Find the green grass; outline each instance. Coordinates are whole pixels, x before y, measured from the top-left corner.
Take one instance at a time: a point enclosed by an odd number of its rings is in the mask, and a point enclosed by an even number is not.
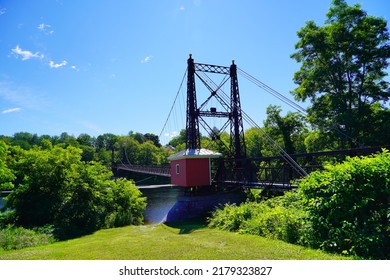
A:
[[[244,235],[212,229],[199,225],[149,225],[145,226],[132,226],[102,230],[90,235],[75,239],[43,246],[23,249],[14,251],[0,251],[0,259],[7,260],[14,259],[25,260],[29,259],[48,260],[239,260],[262,259],[284,260],[291,259],[295,260],[310,259],[345,259],[340,256],[327,254],[317,250],[313,250],[279,241],[266,239],[258,236]]]

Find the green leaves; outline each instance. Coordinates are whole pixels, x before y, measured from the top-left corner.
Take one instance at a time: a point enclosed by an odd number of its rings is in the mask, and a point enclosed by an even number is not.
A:
[[[11,190],[13,187],[13,183],[12,183],[15,178],[14,174],[8,166],[9,157],[8,154],[8,146],[2,141],[0,141],[0,191],[3,190]]]
[[[370,258],[390,258],[390,252],[389,248],[390,242],[390,220],[388,216],[390,209],[390,153],[385,150],[381,153],[373,156],[349,158],[342,164],[326,166],[323,172],[313,172],[299,183],[299,189],[302,194],[305,207],[308,212],[313,231],[312,240],[312,245],[320,247],[333,252],[353,254]]]
[[[51,224],[55,226],[57,236],[62,239],[88,233],[102,228],[143,223],[143,211],[145,207],[145,200],[136,188],[133,183],[124,179],[116,181],[111,181],[112,173],[103,164],[95,162],[85,162],[81,160],[82,150],[71,146],[65,148],[55,146],[43,149],[36,147],[26,151],[18,148],[15,158],[14,168],[18,183],[7,199],[7,207],[14,209],[13,214],[17,224],[26,227],[36,227]]]
[[[369,108],[378,101],[381,105],[381,110],[385,110],[384,104],[390,97],[390,83],[384,79],[390,56],[390,43],[386,20],[366,15],[359,5],[349,6],[342,0],[335,0],[327,15],[326,25],[318,27],[313,21],[307,22],[305,26],[297,33],[299,40],[295,47],[297,52],[290,56],[301,64],[301,68],[294,74],[294,81],[298,86],[293,92],[296,99],[304,101],[310,99],[312,105],[308,112],[308,120],[324,132],[336,126],[342,133],[350,136],[349,146],[357,145],[350,139],[354,139],[365,144],[371,144],[373,132],[378,136],[383,134],[383,126],[370,126],[371,121],[382,122],[384,116],[373,114]],[[390,139],[382,137],[382,143],[387,144]],[[335,135],[335,130],[329,132],[338,139],[339,135]]]
[[[321,249],[337,253],[377,259],[386,259],[390,258],[390,152],[385,150],[383,152],[372,156],[349,158],[342,164],[332,165],[327,165],[324,171],[313,172],[299,182],[298,191],[287,192],[282,196],[269,199],[259,203],[251,202],[244,203],[239,206],[233,205],[227,205],[222,209],[215,211],[209,222],[209,226],[225,230],[254,234]]]

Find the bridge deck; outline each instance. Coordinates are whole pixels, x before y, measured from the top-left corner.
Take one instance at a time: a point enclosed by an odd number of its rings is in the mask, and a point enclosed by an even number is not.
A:
[[[115,167],[119,170],[122,170],[140,173],[154,175],[166,177],[171,177],[170,172],[170,166],[145,166],[135,165],[123,164],[119,164]]]

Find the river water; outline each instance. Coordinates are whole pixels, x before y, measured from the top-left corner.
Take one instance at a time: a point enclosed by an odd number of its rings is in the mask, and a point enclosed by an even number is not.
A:
[[[183,195],[183,188],[171,186],[166,186],[160,187],[150,186],[146,187],[139,187],[140,190],[147,199],[147,206],[144,213],[144,219],[146,224],[153,224],[165,222],[168,214],[170,210],[174,207],[177,202],[179,196]]]
[[[217,207],[229,203],[234,203],[238,204],[245,200],[245,196],[241,192],[221,193],[209,195],[193,196],[188,196],[184,195],[184,187],[168,186],[158,187],[150,186],[148,187],[140,187],[140,190],[147,199],[147,206],[144,213],[145,224],[154,224],[166,222],[172,222],[187,221],[193,219],[205,218],[212,211]]]

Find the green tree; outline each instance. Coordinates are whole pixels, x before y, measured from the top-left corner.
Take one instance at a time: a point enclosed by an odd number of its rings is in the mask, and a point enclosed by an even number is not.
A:
[[[0,141],[0,191],[3,190],[11,190],[13,187],[13,181],[15,177],[12,171],[8,166],[9,155],[8,146],[2,141]]]
[[[89,135],[90,134],[82,133],[77,137],[77,141],[80,145],[84,145],[88,146],[95,147],[96,143],[96,138]]]
[[[158,157],[159,149],[154,145],[152,141],[148,141],[143,143],[139,146],[139,150],[138,159],[139,157],[138,163],[141,165],[155,165],[159,163],[158,161]]]
[[[304,137],[307,130],[305,127],[304,117],[298,113],[288,112],[283,118],[280,114],[282,110],[280,106],[271,105],[268,106],[266,111],[267,115],[267,118],[264,123],[265,127],[264,128],[270,135],[275,141],[279,142],[280,146],[284,148],[287,153],[292,154],[299,152],[305,152],[304,143]]]
[[[185,148],[186,138],[186,130],[184,129],[182,129],[178,135],[174,137],[169,141],[169,145],[175,148],[176,151],[179,151]]]
[[[47,146],[44,150],[36,146],[30,150],[14,149],[15,162],[13,166],[18,182],[15,186],[12,193],[8,196],[6,206],[13,209],[14,224],[25,227],[37,227],[49,224],[54,225],[58,238],[65,238],[91,232],[98,229],[117,225],[138,224],[143,221],[142,212],[145,206],[145,200],[132,182],[123,179],[116,182],[111,180],[112,172],[98,162],[86,162],[81,160],[82,150],[71,146],[64,148],[58,145],[51,148]]]
[[[55,221],[66,195],[64,192],[66,184],[67,173],[73,165],[79,163],[81,156],[81,150],[73,147],[69,147],[65,149],[58,147],[42,150],[38,146],[27,151],[19,150],[15,150],[15,164],[13,167],[19,182],[12,192],[7,198],[7,206],[14,209],[17,223],[24,226],[42,226],[47,224],[51,224]]]
[[[121,163],[128,164],[135,164],[135,165],[139,164],[138,160],[139,150],[140,145],[138,141],[136,141],[133,137],[129,136],[123,136],[119,138],[118,143],[118,154],[119,160]]]
[[[161,147],[160,141],[158,136],[154,134],[150,133],[146,133],[145,135],[144,133],[145,140],[148,141],[152,141],[155,146],[157,147]]]
[[[389,65],[390,52],[389,35],[387,28],[387,22],[382,18],[367,15],[360,5],[348,6],[345,0],[333,0],[333,5],[327,14],[327,19],[324,26],[317,26],[314,21],[308,21],[304,27],[297,32],[299,40],[295,47],[297,51],[291,57],[301,64],[300,70],[295,73],[294,81],[298,86],[293,92],[297,100],[310,100],[312,104],[308,110],[308,121],[319,128],[321,132],[332,135],[334,139],[344,139],[339,142],[340,147],[352,147],[358,145],[352,139],[367,145],[372,144],[372,139],[376,139],[376,144],[389,144],[390,132],[385,118],[390,115],[386,111],[385,103],[390,97],[389,82],[384,79],[387,75],[386,70]],[[345,138],[340,138],[340,133]]]
[[[263,132],[258,128],[253,127],[245,131],[245,139],[247,155],[250,158],[262,157],[263,156],[262,151],[264,147],[265,141],[263,134]]]

